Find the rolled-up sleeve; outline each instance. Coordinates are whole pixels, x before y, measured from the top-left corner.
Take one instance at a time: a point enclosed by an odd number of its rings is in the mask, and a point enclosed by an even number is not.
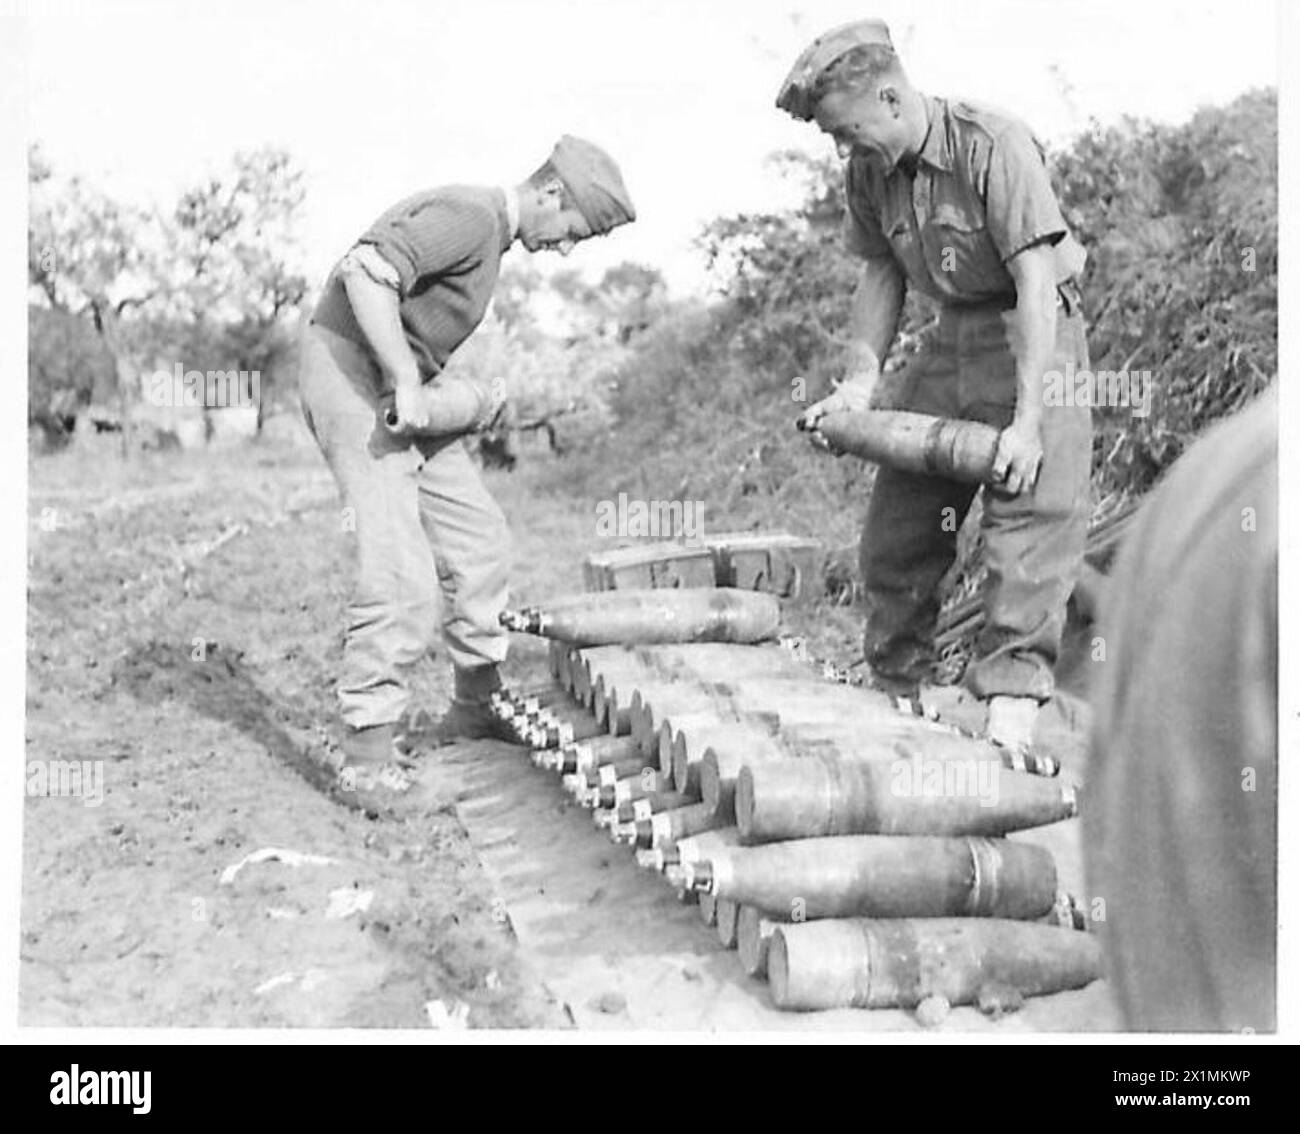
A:
[[[409,199],[380,217],[358,240],[358,244],[373,245],[398,272],[402,298],[409,296],[426,278],[446,275],[464,269],[480,259],[485,245],[498,238],[495,219],[488,210],[467,206],[459,206],[431,196]]]
[[[355,272],[361,272],[374,282],[396,291],[400,289],[400,280],[396,267],[384,257],[378,248],[372,244],[356,244],[339,263],[345,277]]]
[[[1025,249],[1041,243],[1055,245],[1070,233],[1063,217],[1040,149],[1028,130],[1019,126],[1012,126],[1000,133],[994,143],[989,163],[986,192],[986,213],[988,233],[1004,264]]]
[[[883,230],[878,213],[870,201],[861,169],[856,161],[850,161],[846,167],[845,188],[846,209],[844,219],[844,235],[845,247],[853,255],[864,258],[892,256],[892,248]]]

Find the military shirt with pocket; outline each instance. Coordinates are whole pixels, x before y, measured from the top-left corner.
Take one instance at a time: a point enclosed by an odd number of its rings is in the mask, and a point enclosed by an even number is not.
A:
[[[893,256],[911,285],[943,305],[967,305],[1014,299],[1015,285],[1006,263],[1018,253],[1040,243],[1053,246],[1058,285],[1080,275],[1086,253],[1070,233],[1053,190],[1042,146],[1025,125],[1008,114],[969,103],[928,97],[930,127],[912,171],[901,166],[889,168],[875,155],[857,155],[849,161],[846,174],[846,243],[851,252],[864,257]]]

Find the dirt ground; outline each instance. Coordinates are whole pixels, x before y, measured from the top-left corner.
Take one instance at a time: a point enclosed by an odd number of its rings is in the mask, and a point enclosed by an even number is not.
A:
[[[520,962],[511,935],[448,799],[409,817],[373,822],[326,794],[333,674],[339,658],[348,548],[332,483],[313,450],[252,448],[221,453],[145,458],[124,467],[112,453],[71,453],[35,460],[31,466],[27,729],[29,761],[103,761],[103,801],[29,794],[25,811],[19,1020],[24,1024],[172,1026],[428,1026],[427,1002],[464,1003],[474,1026],[513,1027],[563,1024],[557,1008]],[[324,864],[252,863],[223,885],[222,873],[263,847],[332,859]],[[333,892],[372,893],[369,907],[342,917],[327,916]],[[428,664],[420,678],[434,707],[449,683],[441,665]]]
[[[326,771],[350,548],[332,482],[314,449],[279,444],[186,455],[150,455],[124,464],[107,444],[34,459],[30,466],[27,765],[21,924],[20,1022],[25,1025],[409,1027],[452,1026],[515,1028],[575,1026],[574,1004],[518,939],[508,908],[456,808],[472,794],[473,745],[443,752],[418,801],[396,816],[369,819],[331,794]],[[489,477],[517,536],[514,593],[524,599],[579,588],[581,551],[595,542],[588,510],[538,490],[528,469]],[[795,617],[817,651],[846,661],[857,649],[856,616],[849,610],[819,610]],[[102,768],[102,800],[42,792],[32,770],[67,761],[86,762],[83,789]],[[1079,704],[1067,700],[1055,718],[1054,746],[1077,768],[1081,759]],[[418,666],[417,687],[431,711],[440,711],[450,683],[444,663],[433,659]],[[523,642],[506,669],[512,680],[541,680],[543,650]],[[1094,1003],[1078,1026],[1105,1026],[1106,1013]],[[558,790],[534,805],[555,806]]]

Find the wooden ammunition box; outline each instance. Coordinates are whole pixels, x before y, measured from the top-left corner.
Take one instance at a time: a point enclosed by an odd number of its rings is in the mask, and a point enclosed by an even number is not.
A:
[[[781,532],[762,532],[721,533],[704,540],[714,558],[714,575],[719,586],[762,591],[787,599],[800,600],[815,597],[821,590],[820,570],[822,547],[817,541]]]
[[[709,546],[671,541],[662,541],[593,552],[583,562],[584,587],[588,591],[658,588],[710,588],[716,585],[714,556]]]

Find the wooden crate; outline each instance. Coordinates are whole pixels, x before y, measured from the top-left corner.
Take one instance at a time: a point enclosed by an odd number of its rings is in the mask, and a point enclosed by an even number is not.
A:
[[[808,599],[820,593],[822,584],[820,572],[822,548],[818,541],[781,532],[753,532],[727,533],[706,537],[706,544],[714,556],[714,576],[718,585],[771,593],[779,597],[794,600]]]
[[[695,588],[716,586],[714,554],[708,546],[671,541],[645,543],[590,553],[583,562],[584,587],[589,591],[658,588]]]

